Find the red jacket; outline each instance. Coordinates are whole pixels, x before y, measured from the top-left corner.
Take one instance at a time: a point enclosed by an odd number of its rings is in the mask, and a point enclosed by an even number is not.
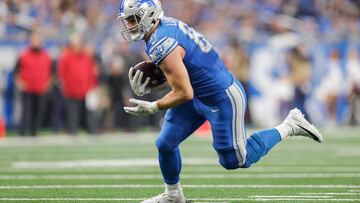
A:
[[[95,62],[92,56],[83,52],[76,53],[69,49],[66,49],[63,53],[59,60],[58,74],[61,82],[62,88],[62,92],[65,98],[76,99],[81,99],[79,100],[85,99],[87,93],[96,85],[97,81],[97,75],[95,66]]]
[[[24,90],[25,92],[41,94],[45,93],[47,89],[50,80],[51,74],[51,59],[45,50],[41,50],[38,52],[32,51],[31,49],[27,49],[20,55],[19,62],[19,75],[20,79],[24,82]]]

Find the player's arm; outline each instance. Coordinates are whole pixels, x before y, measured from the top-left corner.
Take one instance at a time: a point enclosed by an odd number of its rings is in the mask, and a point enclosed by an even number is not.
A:
[[[170,54],[163,59],[159,65],[160,69],[164,72],[171,90],[167,95],[160,99],[156,102],[159,110],[163,110],[171,108],[187,101],[192,100],[194,95],[192,86],[191,85],[187,70],[183,62],[183,59],[185,55],[185,51],[183,47],[177,46]]]
[[[190,100],[193,99],[193,91],[188,74],[187,70],[182,60],[185,55],[185,50],[181,46],[177,46],[174,50],[163,59],[159,65],[166,77],[168,83],[171,88],[170,92],[162,98],[157,101],[153,102],[143,101],[142,100],[130,99],[130,103],[137,105],[133,107],[126,106],[124,109],[126,112],[134,115],[141,116],[152,114],[162,110],[168,109]]]
[[[152,92],[156,92],[166,90],[170,88],[169,84],[167,81],[162,84],[157,86],[156,86],[151,89]]]

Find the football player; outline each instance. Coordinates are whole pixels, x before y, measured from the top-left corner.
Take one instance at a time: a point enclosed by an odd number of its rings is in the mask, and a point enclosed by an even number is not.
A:
[[[285,120],[278,127],[253,133],[250,137],[245,134],[244,116],[246,104],[246,97],[242,85],[228,71],[217,53],[209,42],[199,33],[182,21],[164,16],[160,2],[156,0],[121,0],[119,7],[119,18],[123,26],[121,32],[125,40],[129,42],[144,40],[146,45],[145,50],[152,62],[159,66],[167,78],[167,83],[171,89],[169,93],[159,100],[151,102],[132,99],[130,101],[135,107],[123,107],[127,113],[140,116],[152,114],[167,109],[162,129],[156,143],[160,167],[165,185],[165,192],[159,195],[144,201],[144,203],[185,203],[185,198],[180,183],[179,175],[181,170],[181,160],[179,145],[206,121],[211,123],[213,138],[213,146],[218,155],[220,164],[226,169],[248,168],[255,163],[280,141],[290,136],[302,136],[309,137],[320,143],[323,140],[318,130],[307,121],[299,110],[295,109],[291,110]],[[132,67],[129,72],[129,78],[133,91],[140,96],[156,91],[147,87],[150,77],[143,81],[143,72],[139,70],[134,74]]]

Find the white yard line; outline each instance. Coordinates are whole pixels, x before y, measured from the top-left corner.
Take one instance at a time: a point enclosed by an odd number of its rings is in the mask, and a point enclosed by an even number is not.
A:
[[[350,192],[327,192],[323,193],[322,192],[318,193],[300,193],[298,194],[305,195],[337,195],[341,196],[339,195],[344,196],[355,196],[359,195],[358,193]]]
[[[98,168],[126,167],[142,166],[143,167],[151,167],[158,166],[158,160],[155,158],[134,158],[132,159],[106,159],[108,160],[100,159],[80,160],[58,161],[22,161],[12,162],[12,168],[17,169],[65,169]],[[212,158],[198,157],[191,158],[184,158],[183,164],[189,166],[201,166],[205,165],[210,166],[214,166],[221,169],[216,157]],[[250,171],[267,172],[274,171],[279,169],[284,170],[283,168],[292,168],[286,166],[280,167],[255,167]],[[349,170],[359,171],[360,167],[350,166]],[[324,173],[324,167],[310,166],[310,167],[316,167],[313,169],[317,171],[321,169]],[[345,169],[348,167],[344,166],[345,167],[340,167],[334,172],[341,171],[341,168]],[[301,165],[300,168],[295,170],[301,171]],[[305,166],[304,169],[308,169]]]
[[[248,199],[248,201],[300,201],[302,202],[307,201],[311,201],[311,202],[315,201],[328,202],[332,201],[333,202],[359,202],[359,199],[319,199],[313,198],[309,199],[299,198],[259,198],[255,199]],[[240,199],[239,201],[241,201]]]
[[[0,198],[0,201],[139,201],[144,200],[144,198]]]
[[[252,196],[248,196],[251,198],[333,198],[333,196],[327,195],[256,195]]]
[[[213,202],[202,200],[198,201],[192,203],[213,203]],[[216,203],[230,203],[228,202],[220,202],[216,201]]]
[[[337,172],[346,173],[358,173],[360,170],[360,166],[343,166],[339,167],[333,166],[329,167],[327,166],[255,166],[250,169],[242,170],[243,172],[256,173],[278,173],[283,172],[287,173],[290,171],[294,173],[333,173]],[[62,171],[81,172],[92,171],[96,170],[96,172],[120,172],[127,168],[132,166],[122,167],[100,167],[92,167],[86,168],[82,167],[76,168],[77,167],[71,168],[18,168],[4,167],[0,167],[0,172],[25,172],[29,173],[34,172],[45,171],[43,172]],[[183,169],[188,171],[191,167],[192,172],[198,172],[196,173],[205,172],[223,172],[224,170],[219,164],[215,163],[212,165],[208,164],[204,165],[189,165]],[[152,172],[154,167],[158,167],[154,165],[155,166],[142,166],[141,171],[143,174],[148,172]],[[140,171],[140,169],[131,167],[130,171]],[[15,164],[20,162],[12,162]]]
[[[13,168],[22,169],[53,169],[76,168],[85,168],[94,167],[99,168],[110,167],[143,166],[158,166],[158,160],[154,158],[145,158],[141,159],[125,159],[103,160],[83,160],[61,161],[27,161],[13,162],[12,164]],[[214,158],[206,158],[200,157],[198,158],[188,158],[183,161],[184,165],[200,165],[213,164],[213,165],[217,164],[217,160]]]
[[[272,173],[270,174],[230,174],[226,175],[222,174],[183,174],[181,177],[185,179],[214,179],[237,178],[249,178],[253,179],[266,178],[360,178],[360,173],[320,173],[316,174],[306,173]],[[122,174],[116,175],[96,174],[91,175],[0,175],[0,180],[15,180],[13,179],[22,180],[44,179],[51,180],[56,180],[79,179],[157,179],[162,177],[159,175],[147,174],[149,175],[133,174]]]
[[[304,198],[294,198],[289,197],[285,198],[191,198],[188,200],[197,201],[202,201],[215,202],[219,203],[219,201],[324,201],[329,202],[327,201],[344,202],[353,202],[360,201],[357,199],[332,199],[312,198],[308,199]],[[146,199],[144,198],[0,198],[0,201],[140,201]]]
[[[130,189],[131,188],[163,188],[163,185],[0,185],[0,189],[74,189],[78,189],[99,188],[97,189],[104,188],[126,188]],[[353,188],[357,189],[360,188],[360,185],[183,185],[184,188],[217,188],[215,189],[222,188],[332,188],[330,189],[337,188],[349,188],[349,189]]]
[[[327,173],[332,172],[356,172],[360,171],[360,166],[340,166],[342,167],[333,166],[329,167],[325,165],[326,166],[255,166],[249,170],[251,170],[251,172],[275,172],[284,171],[288,172],[290,170],[293,172],[299,172],[303,173],[306,172],[315,172],[313,173],[319,172],[323,172]]]

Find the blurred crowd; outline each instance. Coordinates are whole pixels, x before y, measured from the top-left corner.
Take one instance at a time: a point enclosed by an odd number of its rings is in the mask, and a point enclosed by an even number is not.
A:
[[[256,127],[268,127],[278,124],[292,107],[298,107],[316,124],[325,126],[344,125],[360,125],[360,1],[356,0],[187,0],[178,1],[161,0],[166,16],[175,17],[189,24],[205,35],[221,55],[229,70],[242,82],[247,92],[248,99],[247,124]],[[148,60],[143,50],[143,43],[127,44],[120,37],[120,25],[117,20],[118,0],[60,0],[56,1],[44,0],[0,0],[0,112],[8,127],[19,129],[22,135],[35,135],[39,127],[76,134],[79,128],[83,127],[93,134],[119,129],[133,131],[146,128],[157,129],[161,124],[161,113],[150,117],[138,118],[127,115],[123,112],[122,108],[134,94],[130,91],[127,75],[128,69],[143,60]],[[32,72],[23,67],[35,56],[42,56],[38,67],[43,67],[40,72]],[[150,96],[144,99],[155,100],[165,92]]]

